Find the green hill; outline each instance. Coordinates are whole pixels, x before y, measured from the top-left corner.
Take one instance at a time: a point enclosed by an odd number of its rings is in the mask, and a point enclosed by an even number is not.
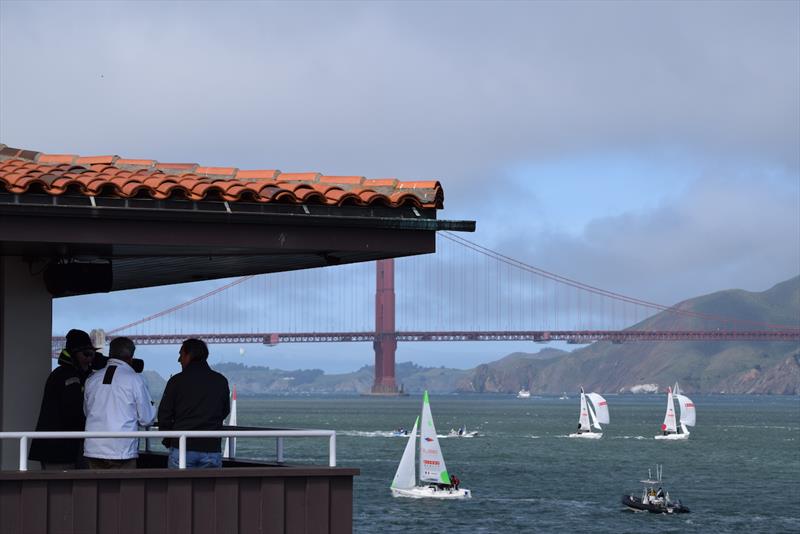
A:
[[[558,393],[564,391],[576,391],[581,385],[597,391],[626,392],[648,383],[663,387],[678,380],[686,392],[714,392],[780,394],[800,394],[800,348],[797,343],[750,342],[637,342],[618,344],[600,342],[550,360],[533,359],[523,360],[506,358],[477,367],[470,377],[459,384],[459,391],[491,391],[513,393],[523,386],[535,393]],[[732,317],[740,321],[724,325],[706,318],[662,312],[633,327],[637,329],[654,330],[733,328],[743,330],[755,328],[754,323],[778,324],[796,328],[800,327],[800,277],[796,277],[759,293],[736,290],[723,291],[687,300],[677,305],[678,309],[708,316]]]

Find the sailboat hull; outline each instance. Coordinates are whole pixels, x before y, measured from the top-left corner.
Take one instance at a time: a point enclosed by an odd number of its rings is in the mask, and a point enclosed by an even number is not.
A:
[[[582,433],[574,433],[569,435],[570,438],[594,439],[600,439],[603,434],[598,432],[586,432]]]
[[[662,435],[658,435],[654,436],[654,439],[659,440],[687,440],[690,434],[682,434],[674,433],[672,434]]]
[[[462,500],[471,498],[471,490],[467,489],[439,489],[434,486],[416,486],[409,489],[391,488],[393,497],[400,497],[421,499],[422,498],[449,500]]]
[[[478,431],[469,431],[469,432],[458,434],[458,432],[452,432],[448,433],[446,437],[451,438],[455,437],[460,438],[469,438],[476,437],[479,435]]]

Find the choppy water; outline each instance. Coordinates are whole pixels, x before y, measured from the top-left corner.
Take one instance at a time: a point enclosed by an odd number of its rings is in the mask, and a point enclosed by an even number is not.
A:
[[[474,496],[470,501],[446,502],[392,498],[388,489],[407,439],[391,436],[391,430],[400,426],[410,428],[421,409],[421,395],[398,399],[342,397],[239,399],[239,425],[336,429],[339,466],[360,467],[361,475],[355,479],[354,524],[355,532],[444,532],[450,529],[480,533],[589,531],[594,532],[733,532],[770,533],[800,531],[800,401],[797,397],[695,396],[698,425],[687,442],[654,441],[663,418],[666,396],[608,396],[612,419],[601,440],[578,440],[565,437],[577,425],[578,399],[574,394],[569,401],[551,397],[526,399],[477,396],[431,396],[432,411],[440,435],[463,424],[482,433],[471,439],[445,438],[440,441],[449,472],[457,474]],[[665,487],[693,511],[680,517],[625,512],[619,503],[622,494],[641,491],[639,482],[656,463],[663,463]],[[288,462],[326,463],[328,441],[307,439],[287,440],[285,452]],[[274,446],[249,440],[239,442],[238,456],[274,458]]]

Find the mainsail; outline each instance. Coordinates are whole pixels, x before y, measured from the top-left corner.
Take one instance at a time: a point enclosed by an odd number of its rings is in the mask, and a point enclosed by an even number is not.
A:
[[[588,393],[587,395],[595,409],[595,416],[598,423],[610,424],[610,418],[607,401],[600,395],[596,393]]]
[[[230,398],[230,413],[227,425],[233,427],[237,426],[237,402],[236,387],[234,384]],[[226,437],[224,442],[223,457],[226,458],[236,457],[236,437],[228,438]]]
[[[428,391],[424,393],[420,435],[421,433],[420,446],[420,480],[447,484],[451,483],[442,455],[433,421],[429,403]]]
[[[591,429],[589,415],[586,398],[583,388],[581,388],[580,410],[579,423],[579,430],[584,431],[590,431]]]
[[[677,394],[674,396],[678,400],[680,408],[680,422],[689,426],[695,426],[696,416],[695,406],[692,400],[683,395]]]
[[[409,489],[415,486],[416,482],[415,467],[416,445],[417,430],[419,421],[419,417],[417,417],[412,429],[399,465],[396,473],[390,487],[402,489]]]
[[[672,390],[672,389],[668,387],[668,393],[667,408],[663,424],[662,425],[662,431],[671,432],[677,432],[677,428]]]

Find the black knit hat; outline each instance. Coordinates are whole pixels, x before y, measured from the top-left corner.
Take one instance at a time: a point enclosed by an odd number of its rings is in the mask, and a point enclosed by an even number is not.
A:
[[[66,344],[65,349],[70,353],[79,352],[83,350],[98,350],[93,345],[92,341],[89,335],[84,331],[76,329],[71,329],[66,336]]]

